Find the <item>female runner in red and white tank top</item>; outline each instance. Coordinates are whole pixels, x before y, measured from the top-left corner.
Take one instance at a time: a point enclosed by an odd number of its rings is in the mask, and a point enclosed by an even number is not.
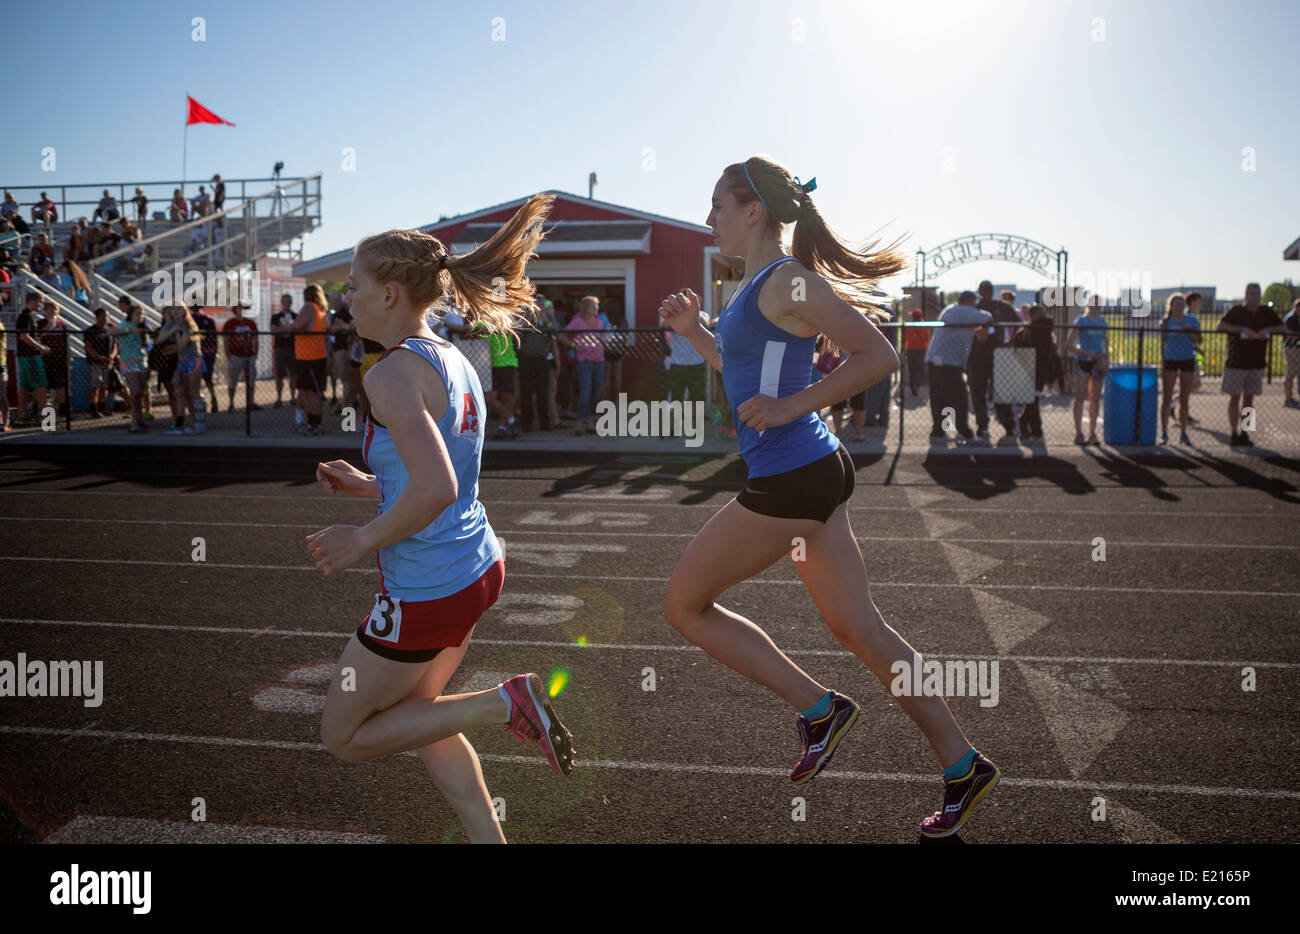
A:
[[[497,599],[505,577],[501,551],[475,495],[483,440],[482,393],[476,374],[453,345],[437,339],[425,321],[426,314],[454,284],[468,321],[508,333],[534,295],[524,267],[539,240],[552,197],[531,198],[487,245],[453,259],[439,240],[419,231],[396,230],[365,239],[358,245],[349,276],[352,311],[359,334],[390,349],[363,379],[369,406],[365,446],[373,477],[342,461],[318,464],[317,479],[328,492],[380,499],[379,515],[363,527],[336,524],[307,536],[307,547],[328,579],[376,553],[381,591],[342,654],[329,687],[321,725],[322,743],[339,760],[354,763],[414,749],[464,824],[471,842],[505,842],[476,755],[463,730],[505,724],[519,740],[536,741],[557,773],[568,774],[573,764],[572,738],[556,716],[543,683],[535,673],[517,675],[492,690],[441,697],[466,651],[475,622]]]

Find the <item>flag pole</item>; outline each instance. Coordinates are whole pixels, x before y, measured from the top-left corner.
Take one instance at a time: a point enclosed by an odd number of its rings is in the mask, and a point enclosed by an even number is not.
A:
[[[188,129],[189,123],[189,115],[188,106],[189,96],[187,91],[187,111],[186,122],[184,132],[183,155],[183,165],[180,185],[182,197],[186,197],[184,190],[184,186],[187,163]]]

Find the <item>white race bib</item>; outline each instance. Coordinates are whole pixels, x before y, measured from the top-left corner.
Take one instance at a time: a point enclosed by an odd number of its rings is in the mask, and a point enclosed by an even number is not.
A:
[[[401,611],[401,600],[387,594],[376,594],[376,600],[364,631],[373,638],[398,644],[400,637]]]

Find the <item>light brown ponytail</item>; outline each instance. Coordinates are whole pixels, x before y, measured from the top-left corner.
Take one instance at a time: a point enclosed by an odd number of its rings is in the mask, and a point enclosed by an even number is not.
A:
[[[761,155],[727,167],[722,175],[739,205],[759,200],[766,210],[770,229],[779,240],[782,224],[794,223],[791,254],[810,270],[825,279],[837,296],[860,310],[873,321],[878,319],[880,310],[890,317],[893,311],[885,298],[872,294],[878,281],[903,271],[908,265],[908,258],[896,248],[899,241],[873,252],[878,240],[874,240],[855,250],[848,247],[830,230],[809,194],[795,180],[787,168]]]
[[[550,195],[536,195],[529,199],[488,241],[465,255],[450,255],[441,241],[429,234],[412,230],[393,230],[366,238],[357,245],[356,254],[367,274],[381,283],[396,282],[404,286],[413,305],[422,308],[437,304],[449,291],[454,294],[468,326],[481,325],[485,331],[502,334],[513,333],[517,325],[528,323],[525,308],[532,305],[535,289],[525,273],[527,264],[544,235],[542,225],[555,198]]]

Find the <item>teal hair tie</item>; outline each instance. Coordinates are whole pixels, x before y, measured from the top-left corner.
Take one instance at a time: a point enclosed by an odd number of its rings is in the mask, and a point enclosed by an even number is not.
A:
[[[797,186],[806,194],[816,190],[817,186],[815,177],[811,179],[806,183],[801,183],[799,177],[795,175],[794,180]]]

